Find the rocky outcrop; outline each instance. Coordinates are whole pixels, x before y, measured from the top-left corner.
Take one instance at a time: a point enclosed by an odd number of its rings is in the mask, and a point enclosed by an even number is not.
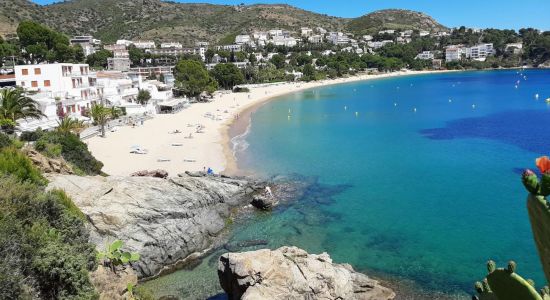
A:
[[[31,161],[38,169],[44,173],[49,174],[74,174],[73,169],[67,163],[63,158],[55,159],[47,157],[34,149],[29,147],[23,149],[24,153],[28,156]]]
[[[52,177],[48,188],[64,189],[87,217],[91,225],[91,241],[101,248],[108,242],[118,239],[124,241],[125,251],[138,252],[142,259],[133,265],[140,277],[150,277],[156,275],[165,267],[176,263],[185,258],[196,257],[210,248],[224,228],[233,208],[248,205],[251,201],[254,194],[262,191],[265,186],[243,179],[234,179],[209,176],[205,177],[196,177],[186,176],[168,179],[145,177],[83,177],[67,175]]]
[[[262,299],[339,299],[384,300],[394,299],[395,294],[392,290],[382,286],[376,281],[363,274],[355,272],[351,266],[346,264],[334,264],[328,254],[324,253],[319,255],[309,254],[303,250],[295,247],[283,247],[276,250],[263,250],[241,253],[228,253],[221,256],[218,265],[218,274],[221,286],[228,295],[230,300],[235,299],[251,300]]]
[[[116,273],[109,268],[99,265],[96,271],[90,273],[90,279],[96,290],[99,294],[99,300],[124,300],[129,299],[127,289],[129,284],[134,285],[135,286],[138,282],[137,276],[134,270],[129,265],[123,268],[119,268]]]
[[[159,170],[154,170],[150,171],[146,170],[139,171],[131,174],[130,176],[135,177],[148,177],[161,178],[165,179],[168,178],[168,172],[164,170],[158,169]]]

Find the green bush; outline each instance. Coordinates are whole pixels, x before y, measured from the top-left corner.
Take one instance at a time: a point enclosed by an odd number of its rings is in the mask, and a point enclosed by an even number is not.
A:
[[[0,134],[0,149],[7,147],[12,145],[12,141],[8,135],[1,133]]]
[[[44,133],[36,142],[35,146],[38,151],[42,152],[46,155],[53,155],[57,153],[58,149],[57,149],[47,145],[60,145],[60,155],[75,167],[88,175],[96,175],[101,174],[101,170],[104,164],[95,159],[89,151],[86,144],[85,144],[75,135],[71,133],[51,132]]]
[[[0,299],[97,299],[97,295],[89,279],[88,272],[96,267],[95,256],[95,247],[88,243],[89,235],[84,223],[71,209],[66,209],[70,199],[58,192],[47,193],[40,187],[29,181],[22,181],[13,176],[1,176],[0,182],[0,250]]]
[[[0,175],[11,175],[16,177],[22,181],[29,181],[35,184],[42,185],[46,184],[46,180],[41,174],[33,165],[29,158],[25,155],[13,147],[9,147],[0,150]]]
[[[26,131],[21,133],[20,137],[19,137],[21,141],[25,141],[30,142],[36,141],[44,134],[44,130],[43,132],[40,128],[34,131]]]

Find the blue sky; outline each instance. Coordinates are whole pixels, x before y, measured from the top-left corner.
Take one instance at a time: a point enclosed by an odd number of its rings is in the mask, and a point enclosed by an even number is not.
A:
[[[296,6],[304,9],[335,16],[346,17],[356,17],[372,11],[387,8],[395,8],[410,9],[424,12],[432,16],[445,25],[451,27],[463,25],[478,28],[501,28],[518,29],[524,27],[532,27],[544,30],[550,30],[550,0],[460,0],[456,1],[434,0],[313,0],[264,0],[260,1],[234,0],[206,0],[198,1],[176,0],[180,2],[194,2],[233,5],[243,3],[247,4],[262,3],[284,3]],[[44,4],[55,2],[54,0],[32,0],[37,3]]]

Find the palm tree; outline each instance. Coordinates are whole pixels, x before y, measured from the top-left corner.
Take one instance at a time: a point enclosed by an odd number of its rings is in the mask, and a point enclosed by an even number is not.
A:
[[[114,106],[113,105],[110,109],[110,116],[112,119],[116,119],[123,115],[123,110],[121,108]]]
[[[27,118],[39,119],[45,115],[41,111],[37,102],[25,95],[23,90],[19,89],[7,88],[0,90],[0,123],[3,130],[13,130],[18,119]]]
[[[102,104],[94,104],[91,109],[91,110],[90,114],[92,118],[95,125],[99,125],[101,128],[101,136],[105,138],[105,126],[110,116],[110,109],[106,107]]]
[[[85,127],[85,125],[83,121],[72,118],[66,116],[60,121],[58,121],[58,124],[57,131],[64,133],[69,133],[80,134]]]

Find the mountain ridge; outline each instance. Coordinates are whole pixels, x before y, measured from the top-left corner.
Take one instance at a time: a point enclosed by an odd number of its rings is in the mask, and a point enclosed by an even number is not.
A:
[[[201,3],[184,3],[156,0],[72,0],[41,6],[27,0],[0,0],[0,34],[4,36],[14,33],[18,23],[23,20],[34,20],[69,35],[85,35],[90,34],[107,42],[112,42],[118,39],[149,39],[157,41],[165,41],[174,40],[190,46],[197,41],[207,41],[213,43],[229,39],[236,34],[249,33],[255,30],[265,30],[277,28],[296,31],[301,27],[322,27],[330,31],[349,31],[356,34],[370,33],[379,28],[376,20],[403,19],[411,24],[401,24],[403,28],[423,30],[441,29],[446,28],[430,17],[422,13],[402,10],[384,10],[371,13],[355,19],[337,17],[308,11],[286,4],[258,4],[242,6],[205,4]],[[407,16],[418,16],[414,18],[399,18],[396,14]],[[386,12],[390,14],[387,18],[382,17]]]

